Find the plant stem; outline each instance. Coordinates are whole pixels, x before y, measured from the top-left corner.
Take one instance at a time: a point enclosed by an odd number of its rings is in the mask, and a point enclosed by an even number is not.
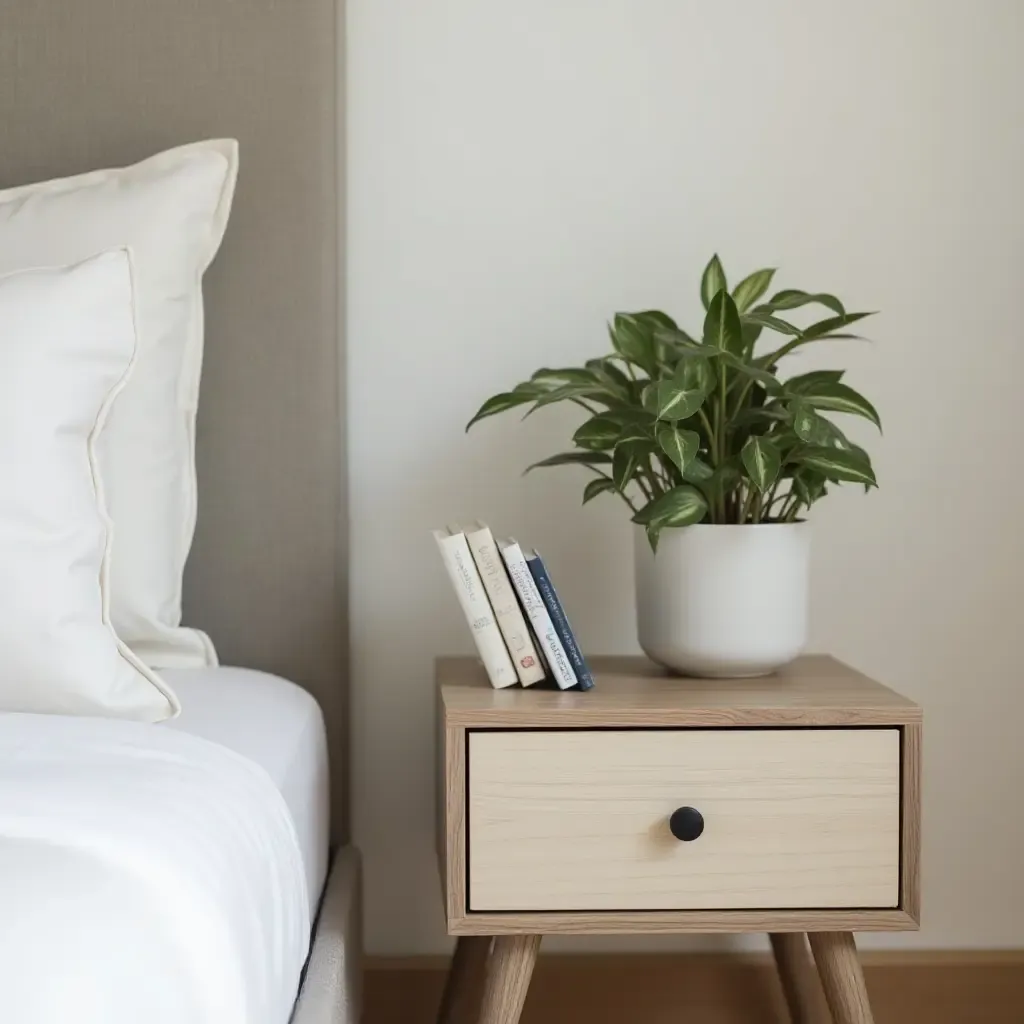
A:
[[[745,383],[743,388],[740,393],[737,401],[734,407],[734,414],[738,414],[741,410],[748,394],[753,385],[753,379],[748,379]]]
[[[754,501],[757,491],[750,486],[742,511],[739,521],[741,525],[745,523],[752,514]]]
[[[670,474],[663,463],[659,459],[655,458],[653,462],[654,473],[661,485],[666,491],[671,489],[676,486]]]
[[[778,517],[781,521],[791,521],[788,517],[799,507],[800,503],[798,496],[791,492],[785,496],[785,501],[779,512]]]
[[[723,465],[726,457],[725,420],[727,387],[725,367],[719,367],[719,395],[715,405],[714,413],[715,425],[715,437],[717,453],[713,461],[716,468]],[[722,492],[719,503],[720,512],[717,522],[722,523],[727,522],[726,496]]]
[[[765,509],[767,511],[777,502],[785,502],[794,497],[792,491],[788,491],[783,493],[773,494],[767,503]]]
[[[764,506],[766,512],[769,509],[774,498],[775,491],[780,481],[778,478],[776,480],[762,496],[764,501]]]
[[[627,495],[616,487],[614,490],[627,504],[634,513],[638,511],[637,507]],[[593,466],[586,467],[600,476],[614,483],[613,478],[608,474]]]
[[[718,466],[725,462],[725,424],[727,389],[726,371],[721,367],[720,372],[720,394],[716,409],[716,431],[719,449]]]
[[[716,435],[702,406],[698,411],[698,415],[705,430],[708,436],[708,446],[709,454],[713,453],[716,443]]]
[[[653,501],[654,496],[653,491],[640,474],[637,474],[634,479],[645,498],[647,502]]]

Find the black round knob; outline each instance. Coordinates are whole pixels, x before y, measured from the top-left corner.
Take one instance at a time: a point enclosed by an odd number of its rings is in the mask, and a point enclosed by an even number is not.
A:
[[[704,829],[704,820],[702,814],[693,807],[685,806],[674,811],[669,820],[670,830],[675,838],[684,842],[693,841],[700,837]]]

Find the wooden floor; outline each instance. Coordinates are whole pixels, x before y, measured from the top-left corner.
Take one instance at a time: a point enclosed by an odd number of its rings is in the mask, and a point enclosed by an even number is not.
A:
[[[754,955],[686,954],[678,956],[654,955],[541,956],[520,1024],[731,1024],[788,1024],[779,984],[769,957]],[[1024,1024],[1024,951],[992,952],[935,952],[865,954],[865,970],[877,1024]],[[412,958],[403,960],[370,960],[366,971],[364,1024],[433,1024],[447,963],[441,958]],[[822,997],[814,1024],[831,1024]]]

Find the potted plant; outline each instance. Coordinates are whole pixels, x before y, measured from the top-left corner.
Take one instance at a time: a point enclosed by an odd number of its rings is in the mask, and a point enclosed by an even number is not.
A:
[[[767,674],[795,658],[807,640],[810,530],[802,515],[836,482],[877,486],[870,459],[825,413],[843,413],[866,418],[881,429],[874,405],[842,381],[843,370],[815,370],[783,378],[780,369],[789,355],[814,342],[854,336],[844,330],[870,313],[848,312],[835,295],[786,289],[764,301],[775,272],[768,268],[751,273],[730,291],[721,262],[715,255],[703,272],[700,291],[706,313],[701,337],[692,337],[660,310],[616,314],[609,328],[613,351],[578,367],[538,370],[530,379],[486,400],[468,424],[525,404],[537,409],[559,402],[575,403],[588,415],[573,435],[574,449],[552,456],[528,468],[579,465],[594,475],[582,492],[584,504],[605,492],[621,497],[636,525],[635,559],[639,642],[651,659],[682,673],[728,677]],[[788,310],[820,306],[829,314],[802,328],[785,319]]]

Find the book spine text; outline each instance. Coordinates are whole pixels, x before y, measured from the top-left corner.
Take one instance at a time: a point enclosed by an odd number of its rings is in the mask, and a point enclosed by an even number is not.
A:
[[[527,560],[527,565],[567,655],[572,664],[579,688],[584,691],[594,687],[593,677],[586,663],[559,598],[554,588],[542,559],[538,555]]]
[[[464,534],[449,535],[435,534],[442,558],[479,653],[494,688],[503,688],[518,683],[518,676],[494,617],[487,595]]]
[[[501,548],[501,553],[513,584],[548,664],[552,677],[560,689],[568,689],[577,685],[577,678],[528,567],[520,546],[514,543]]]
[[[546,676],[505,565],[499,553],[490,528],[482,527],[465,535],[494,613],[495,618],[513,662],[520,682],[526,687],[542,681]]]

